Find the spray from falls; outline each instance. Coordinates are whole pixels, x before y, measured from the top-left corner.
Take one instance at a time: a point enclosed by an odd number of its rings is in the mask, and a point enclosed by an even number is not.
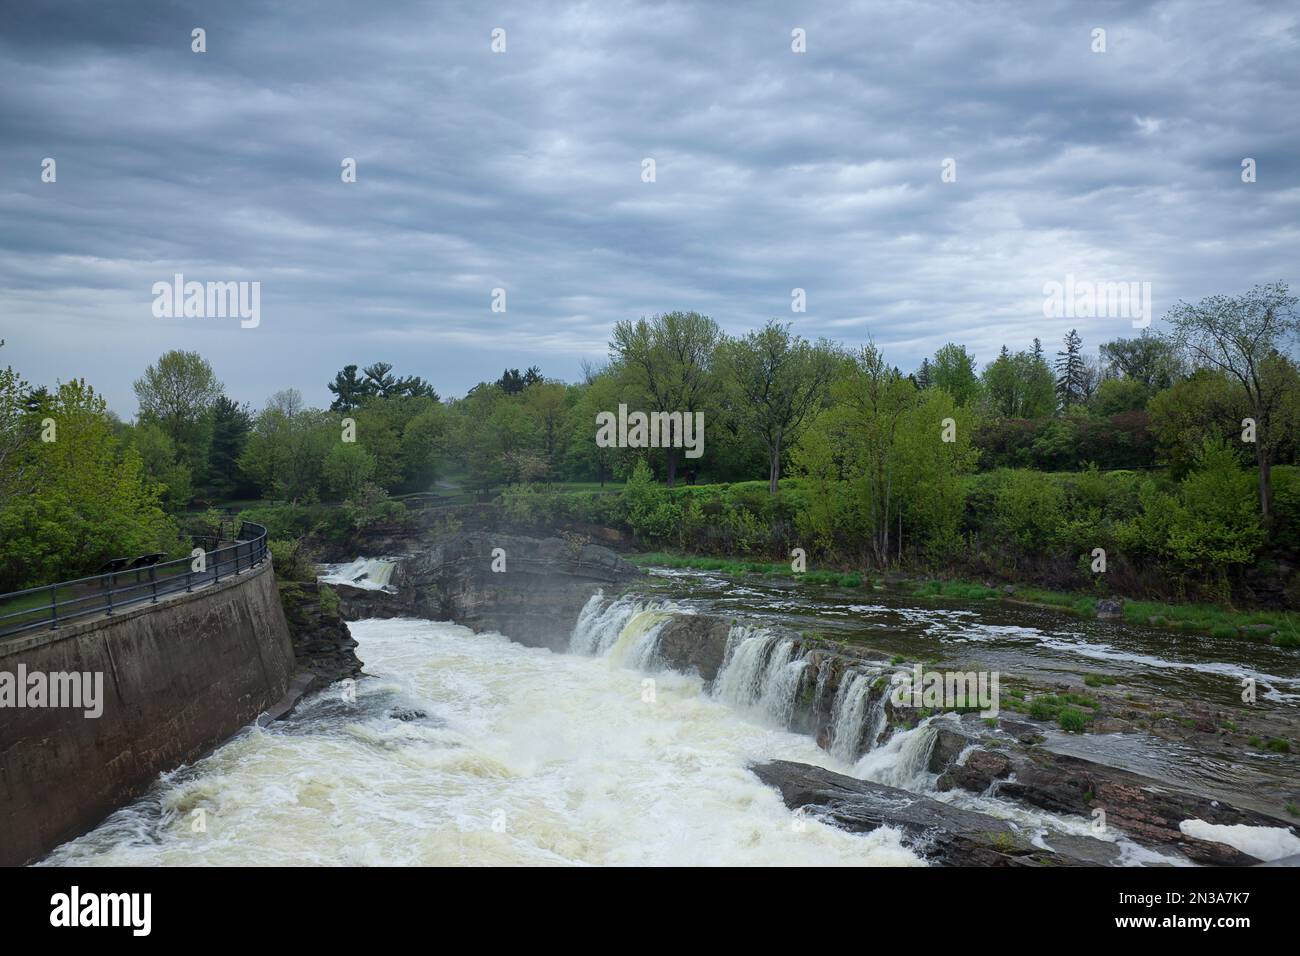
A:
[[[326,584],[343,584],[369,590],[393,591],[390,582],[397,562],[380,558],[358,558],[351,562],[339,565],[325,565],[319,579]]]
[[[607,604],[600,592],[589,600],[580,613],[570,640],[570,651],[576,654],[607,657],[612,663],[638,669],[654,669],[658,637],[664,625],[671,620],[673,607],[662,602],[646,602],[624,597]]]
[[[852,764],[864,753],[875,749],[887,724],[887,688],[874,687],[884,668],[862,666],[842,675],[829,709],[822,706],[832,668],[828,657],[813,671],[813,650],[796,638],[761,626],[735,624],[730,629],[723,663],[709,691],[714,699],[758,717],[762,722],[786,729],[799,722],[806,731],[814,717],[804,713],[796,720],[796,709],[802,698],[813,715],[829,711],[829,754],[846,764]],[[582,608],[570,640],[571,653],[603,657],[620,666],[650,670],[662,665],[657,658],[658,636],[675,613],[686,613],[685,609],[666,602],[623,596],[609,603],[598,593]]]

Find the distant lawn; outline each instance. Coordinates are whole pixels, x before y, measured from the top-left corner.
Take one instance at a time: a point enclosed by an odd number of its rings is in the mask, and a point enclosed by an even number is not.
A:
[[[628,560],[640,566],[651,566],[712,571],[736,575],[750,574],[794,579],[800,582],[856,588],[862,586],[863,580],[861,573],[818,570],[795,574],[788,563],[771,563],[682,555],[662,552],[630,556]]]
[[[1221,638],[1250,637],[1267,640],[1282,647],[1300,647],[1300,615],[1293,612],[1237,611],[1206,604],[1172,604],[1124,599],[1124,620],[1131,624],[1170,628],[1192,633],[1202,633]],[[953,598],[963,600],[1000,600],[1041,605],[1083,617],[1096,617],[1098,597],[1054,591],[1038,588],[1017,586],[1012,594],[974,582],[932,580],[917,585],[914,592],[919,596]]]

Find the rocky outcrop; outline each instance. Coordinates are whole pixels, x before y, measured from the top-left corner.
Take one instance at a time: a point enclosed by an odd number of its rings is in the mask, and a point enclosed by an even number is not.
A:
[[[279,582],[281,603],[288,623],[296,667],[312,675],[301,691],[305,694],[321,689],[346,678],[356,678],[362,675],[363,664],[355,654],[358,644],[352,637],[340,611],[340,600],[331,586],[315,582]]]
[[[500,631],[521,644],[566,649],[579,611],[599,589],[618,588],[639,578],[643,572],[606,548],[570,539],[530,537],[490,532],[456,534],[433,542],[417,553],[396,559],[398,564],[391,581],[396,593],[339,587],[345,617],[350,620],[366,617],[410,616],[453,621],[479,631]]]
[[[684,672],[696,671],[707,684],[715,679],[725,660],[727,645],[733,622],[720,617],[701,615],[677,615],[661,629],[657,648],[660,658],[673,669]]]
[[[1211,797],[1187,792],[1140,775],[1075,756],[1058,753],[1043,745],[989,738],[981,740],[963,730],[940,728],[929,769],[940,774],[936,784],[938,790],[961,789],[976,793],[995,792],[999,798],[1011,799],[1058,814],[1087,816],[1105,820],[1106,826],[1117,827],[1136,842],[1164,851],[1177,853],[1194,862],[1212,865],[1249,865],[1259,861],[1227,845],[1192,838],[1181,832],[1180,823],[1195,818],[1212,824],[1287,827],[1288,822]]]
[[[786,805],[793,810],[806,809],[822,820],[854,832],[869,832],[883,826],[903,830],[905,842],[928,861],[941,865],[1016,866],[1105,865],[1115,863],[1120,855],[1114,844],[1091,838],[1049,832],[1041,840],[1049,849],[1031,842],[1026,835],[1006,822],[987,815],[960,809],[915,793],[840,774],[819,767],[787,761],[771,761],[750,768],[761,780],[779,790]]]

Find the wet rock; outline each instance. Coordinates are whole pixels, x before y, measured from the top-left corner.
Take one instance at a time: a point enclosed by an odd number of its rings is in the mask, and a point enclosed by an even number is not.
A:
[[[790,809],[811,808],[809,812],[826,822],[854,832],[869,832],[885,825],[903,830],[907,844],[932,863],[943,865],[1016,866],[1105,864],[1117,861],[1118,849],[1100,840],[1051,833],[1045,838],[1051,850],[1032,844],[1026,834],[1004,821],[987,815],[960,809],[918,794],[840,774],[819,767],[787,761],[774,761],[750,767],[761,780],[778,789]]]
[[[309,672],[312,676],[303,693],[308,694],[341,680],[362,677],[362,663],[355,652],[357,646],[341,614],[342,604],[333,587],[315,582],[279,582],[280,599],[289,628],[296,665],[300,671]]]
[[[1122,620],[1124,616],[1124,605],[1122,599],[1116,598],[1108,598],[1097,601],[1096,614],[1098,620]]]
[[[957,726],[936,722],[937,729],[928,767],[932,773],[941,773],[958,759],[961,753],[974,742],[974,738],[965,733]]]
[[[452,532],[429,541],[415,554],[400,558],[392,580],[396,594],[352,588],[339,589],[348,618],[409,616],[453,621],[479,631],[498,631],[523,644],[561,650],[567,648],[576,617],[585,603],[601,588],[618,588],[639,578],[644,573],[609,549],[572,539],[536,538],[488,531]]]
[[[731,622],[723,618],[699,615],[677,615],[660,630],[658,651],[661,660],[673,669],[687,672],[696,671],[705,682],[712,682],[724,663]]]
[[[993,783],[1008,778],[1012,771],[1011,757],[1007,753],[985,749],[978,749],[970,753],[961,765],[954,764],[947,767],[936,782],[937,789],[944,791],[955,789],[962,789],[977,793],[983,793],[989,790]]]
[[[1178,827],[1182,821],[1193,818],[1216,824],[1245,824],[1253,826],[1288,826],[1287,822],[1207,797],[1185,792],[1140,775],[1073,756],[1056,753],[1044,747],[1000,752],[981,750],[973,752],[962,767],[952,766],[941,776],[938,785],[942,790],[955,787],[983,794],[996,780],[998,796],[1059,814],[1091,816],[1096,809],[1104,810],[1107,825],[1118,828],[1137,842],[1161,850],[1180,854],[1194,862],[1215,865],[1247,865],[1258,861],[1228,845],[1186,837]]]

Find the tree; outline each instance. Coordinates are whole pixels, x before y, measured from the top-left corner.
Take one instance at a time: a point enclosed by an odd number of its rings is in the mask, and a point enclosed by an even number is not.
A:
[[[375,471],[375,458],[358,444],[338,442],[330,448],[323,465],[323,477],[327,485],[340,499],[347,500],[353,498],[362,488]]]
[[[568,396],[565,386],[557,382],[547,382],[539,380],[526,387],[522,394],[524,410],[533,421],[541,438],[541,453],[546,465],[545,473],[550,473],[558,461],[559,451],[563,443],[563,430],[567,420]]]
[[[161,499],[169,513],[181,512],[193,496],[191,476],[188,468],[178,460],[174,443],[162,427],[152,422],[138,424],[130,433],[130,443],[140,457],[144,475],[160,487],[162,494]]]
[[[199,353],[174,350],[166,353],[133,384],[138,401],[140,417],[154,420],[164,428],[174,442],[182,442],[187,436],[187,431],[205,415],[222,395],[222,387],[209,363]]]
[[[1056,393],[1060,409],[1068,411],[1072,405],[1083,403],[1085,396],[1085,367],[1081,351],[1082,339],[1073,328],[1064,339],[1065,349],[1057,353],[1055,368],[1057,374],[1056,385]]]
[[[1151,416],[1151,427],[1163,457],[1168,463],[1175,477],[1181,478],[1194,467],[1205,441],[1210,438],[1227,441],[1240,436],[1242,418],[1248,414],[1245,396],[1232,380],[1218,371],[1203,368],[1150,398],[1148,406]]]
[[[982,379],[983,392],[993,413],[1005,418],[1034,418],[1050,415],[1055,407],[1055,382],[1051,370],[1042,358],[1030,352],[1010,353],[1004,345],[998,358],[985,369]]]
[[[917,387],[923,390],[930,387],[933,383],[933,370],[929,358],[925,356],[915,376],[915,380]]]
[[[157,423],[174,443],[178,457],[196,478],[202,477],[207,465],[211,423],[210,413],[224,391],[210,364],[198,353],[173,350],[166,353],[133,384],[139,404],[139,421]]]
[[[584,476],[594,476],[603,486],[606,480],[615,475],[620,463],[630,458],[630,451],[613,447],[602,447],[595,442],[596,416],[602,412],[615,412],[622,398],[622,392],[618,379],[611,371],[605,369],[593,373],[580,394],[572,410],[572,425],[569,431],[567,458],[571,468]]]
[[[252,429],[252,417],[247,406],[242,406],[222,394],[212,408],[212,427],[207,470],[209,484],[217,497],[227,499],[239,493],[245,485],[238,463]]]
[[[1130,339],[1119,339],[1103,344],[1100,349],[1100,354],[1110,374],[1138,382],[1146,388],[1148,395],[1171,387],[1182,375],[1182,363],[1176,349],[1169,340],[1144,330],[1141,336]]]
[[[365,400],[373,395],[372,387],[368,380],[357,375],[358,365],[350,364],[336,374],[335,380],[327,385],[329,391],[336,396],[330,406],[331,411],[350,411],[360,406]]]
[[[948,342],[935,353],[931,376],[933,384],[950,394],[958,405],[963,407],[973,404],[979,394],[980,384],[975,368],[975,359],[964,347]]]
[[[25,428],[25,419],[29,410],[30,386],[9,366],[0,371],[0,501],[4,500],[9,490],[17,481],[20,452],[31,439],[30,428]],[[0,348],[5,341],[0,340]]]
[[[523,391],[526,385],[523,377],[517,368],[513,369],[505,369],[501,377],[496,384],[504,392],[508,395],[518,394]]]
[[[22,477],[12,487],[13,494],[0,502],[0,591],[36,586],[91,572],[110,557],[176,549],[175,527],[160,507],[161,488],[147,478],[136,449],[122,446],[103,398],[81,379],[58,385],[41,412],[52,420],[56,429],[52,441],[26,441],[17,454],[27,461],[13,471]]]
[[[944,390],[919,391],[912,382],[889,367],[876,347],[868,345],[832,386],[832,402],[810,427],[801,442],[795,459],[810,479],[811,530],[823,541],[835,523],[833,506],[817,500],[820,494],[835,494],[831,476],[848,481],[853,499],[851,513],[856,515],[876,566],[886,566],[902,544],[895,533],[909,513],[924,538],[950,541],[955,533],[954,517],[960,517],[961,488],[954,478],[975,463],[970,443],[972,429],[969,414]],[[953,424],[952,443],[944,440],[945,425]]]
[[[373,398],[429,398],[435,401],[441,400],[432,385],[419,376],[408,376],[398,377],[391,374],[393,367],[390,363],[377,362],[362,370],[362,376],[357,376],[357,365],[346,365],[327,386],[335,398],[330,407],[331,411],[352,411],[361,407]]]
[[[318,500],[323,484],[323,465],[329,451],[341,438],[337,419],[329,413],[306,408],[300,393],[292,388],[274,394],[256,418],[240,461],[240,468],[258,483],[264,494],[292,502]]]
[[[1165,318],[1172,326],[1171,339],[1197,364],[1220,371],[1238,384],[1246,398],[1249,415],[1254,421],[1254,441],[1261,519],[1266,530],[1271,530],[1273,517],[1271,468],[1278,444],[1299,424],[1288,417],[1292,399],[1288,392],[1293,387],[1280,355],[1300,334],[1300,317],[1296,311],[1297,299],[1284,281],[1256,286],[1244,295],[1233,297],[1219,295],[1206,298],[1194,305],[1180,301]]]
[[[618,365],[626,380],[651,406],[645,411],[679,412],[683,415],[712,410],[717,391],[711,365],[722,333],[712,319],[695,312],[672,312],[633,322],[624,320],[616,324],[610,344],[611,357]],[[674,486],[681,450],[681,435],[673,434],[666,452],[668,486]]]
[[[738,339],[725,341],[719,349],[719,363],[731,413],[742,428],[758,435],[767,451],[769,466],[769,494],[778,492],[783,453],[795,444],[805,424],[821,408],[839,360],[837,353],[825,342],[815,347],[790,331],[790,326],[771,320],[763,328]]]

